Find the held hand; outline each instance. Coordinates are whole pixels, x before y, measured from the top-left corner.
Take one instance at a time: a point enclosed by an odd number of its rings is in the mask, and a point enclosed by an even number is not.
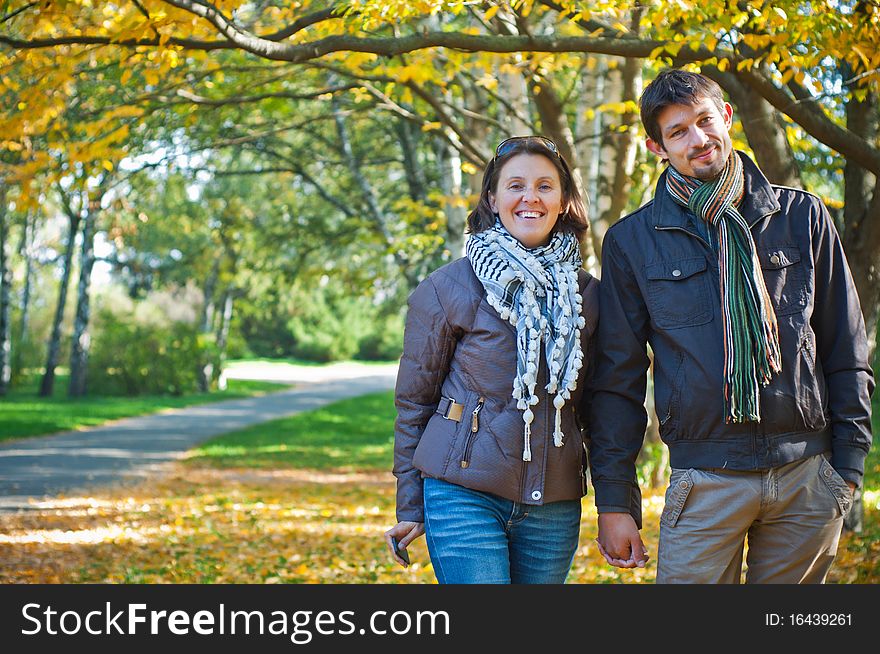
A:
[[[384,533],[384,539],[394,561],[403,567],[407,567],[408,563],[395,553],[391,541],[392,537],[398,541],[398,547],[405,550],[410,543],[425,533],[424,523],[420,522],[402,521]]]
[[[649,558],[647,550],[642,541],[634,520],[629,513],[599,513],[598,523],[599,531],[597,542],[600,552],[609,564],[616,567],[625,568],[645,567]]]
[[[852,496],[854,496],[857,488],[856,484],[852,482],[848,481],[847,480],[847,485],[850,491]]]

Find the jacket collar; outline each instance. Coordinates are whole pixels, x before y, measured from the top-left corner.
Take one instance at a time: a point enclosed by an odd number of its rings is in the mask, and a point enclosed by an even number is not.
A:
[[[752,160],[742,152],[736,151],[743,163],[744,183],[744,194],[738,210],[751,227],[759,220],[780,210],[780,206],[771,184]],[[674,201],[666,189],[666,177],[669,172],[663,171],[655,188],[653,211],[653,221],[655,226],[661,228],[677,227],[690,231],[690,220],[686,209]]]

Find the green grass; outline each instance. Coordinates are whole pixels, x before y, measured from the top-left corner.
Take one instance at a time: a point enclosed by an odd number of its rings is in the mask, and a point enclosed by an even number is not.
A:
[[[392,465],[394,408],[392,390],[339,401],[321,408],[259,425],[218,437],[191,451],[187,461],[193,464],[220,467],[284,468],[304,468],[345,471],[389,470]]]
[[[368,360],[356,360],[336,361],[328,363],[295,358],[278,358],[258,357],[256,358],[237,359],[227,361],[226,366],[244,363],[260,363],[285,364],[297,366],[314,367],[318,367],[337,364],[355,364],[367,366],[379,366],[398,363],[398,359],[384,361]]]
[[[73,399],[67,397],[68,377],[60,375],[56,378],[55,391],[52,398],[38,398],[39,377],[29,380],[0,399],[0,442],[17,438],[50,434],[57,432],[98,425],[121,418],[158,412],[162,410],[249,396],[282,389],[284,384],[229,379],[227,390],[208,393],[195,393],[178,396],[89,396]]]

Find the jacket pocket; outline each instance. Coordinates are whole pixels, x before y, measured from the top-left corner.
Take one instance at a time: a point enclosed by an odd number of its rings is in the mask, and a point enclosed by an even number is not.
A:
[[[799,358],[798,365],[799,369],[797,397],[806,428],[816,430],[822,429],[828,424],[825,415],[823,385],[823,376],[816,374],[816,354],[813,333],[809,330],[802,335],[799,351]]]
[[[670,477],[669,487],[667,490],[664,508],[660,518],[661,523],[669,527],[674,527],[678,520],[693,486],[693,482],[691,469],[674,469]]]
[[[679,414],[680,390],[682,387],[682,380],[684,369],[684,355],[680,350],[677,354],[677,362],[675,371],[670,381],[669,398],[666,403],[665,408],[658,412],[659,428],[661,437],[665,438],[669,433],[675,423],[675,417]],[[656,377],[653,383],[657,384]]]
[[[705,257],[695,257],[650,264],[645,267],[647,290],[647,299],[652,319],[661,329],[671,329],[689,327],[708,323],[712,318],[712,308],[709,291],[709,282],[707,272],[707,261]]]
[[[475,407],[471,412],[469,416],[463,415],[462,419],[468,424],[464,452],[460,460],[459,464],[461,468],[469,468],[473,442],[476,437],[480,427],[480,415],[485,403],[485,398],[480,396]]]
[[[800,312],[807,306],[807,280],[799,249],[795,246],[774,246],[758,248],[758,254],[766,287],[774,307],[777,316],[795,314]]]

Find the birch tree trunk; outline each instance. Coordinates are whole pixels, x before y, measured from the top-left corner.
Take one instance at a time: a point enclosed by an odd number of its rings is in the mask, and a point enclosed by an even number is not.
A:
[[[7,242],[9,238],[9,223],[8,208],[6,200],[7,188],[5,184],[0,184],[0,396],[5,396],[8,392],[11,380],[11,293],[12,277],[10,261],[7,255]]]
[[[90,341],[89,325],[90,321],[90,299],[91,277],[95,261],[94,244],[97,218],[99,214],[103,190],[98,190],[94,196],[89,197],[87,210],[83,220],[79,278],[78,282],[77,301],[71,345],[70,366],[70,381],[68,391],[69,397],[81,397],[87,394],[87,376]]]
[[[635,166],[639,132],[639,116],[636,110],[628,110],[621,115],[613,130],[606,130],[606,139],[602,151],[611,157],[611,165],[607,168],[608,177],[605,181],[605,197],[601,203],[604,208],[597,222],[596,229],[599,246],[599,255],[601,255],[601,241],[607,229],[623,216],[627,209]],[[619,83],[620,101],[636,103],[641,93],[641,61],[634,59],[626,59],[615,76],[619,78]]]
[[[216,335],[217,357],[217,365],[214,371],[214,377],[217,383],[218,390],[226,390],[227,386],[227,382],[224,367],[226,359],[226,353],[233,312],[233,308],[235,292],[234,289],[228,289],[224,294],[223,307]]]
[[[216,256],[214,260],[203,290],[204,299],[202,307],[202,317],[199,332],[204,335],[211,334],[214,310],[214,300],[215,290],[220,271],[220,257]],[[197,371],[197,382],[199,391],[203,393],[210,392],[211,382],[214,376],[214,363],[209,356],[209,360],[202,362]]]
[[[62,198],[62,207],[67,215],[69,223],[69,231],[68,240],[62,264],[62,273],[59,288],[59,293],[48,346],[47,359],[39,393],[40,397],[52,397],[54,390],[55,374],[60,354],[61,332],[70,278],[72,269],[76,238],[79,230],[81,220],[79,211],[74,210],[65,194],[61,192]]]
[[[600,152],[602,129],[602,113],[595,110],[602,104],[605,88],[605,65],[604,58],[600,56],[590,56],[587,67],[589,74],[584,75],[581,80],[580,99],[576,114],[578,122],[576,126],[579,135],[578,158],[581,163],[585,195],[588,201],[590,218],[594,236],[594,247],[603,234],[598,232],[598,193]]]
[[[17,342],[17,346],[13,351],[13,358],[12,362],[13,376],[17,376],[21,373],[23,365],[22,354],[25,345],[29,340],[30,305],[31,291],[33,285],[34,267],[34,256],[33,249],[34,245],[35,217],[32,212],[28,212],[25,217],[21,241],[19,247],[19,254],[24,261],[25,269],[24,280],[20,310],[20,318]]]
[[[573,132],[566,116],[562,102],[550,81],[545,78],[538,78],[530,87],[532,101],[540,118],[544,133],[555,142],[560,153],[567,162],[571,171],[573,183],[583,198],[587,197]],[[581,244],[581,253],[585,266],[590,270],[597,262],[595,236],[590,232]],[[533,72],[528,72],[529,77],[533,76]]]

